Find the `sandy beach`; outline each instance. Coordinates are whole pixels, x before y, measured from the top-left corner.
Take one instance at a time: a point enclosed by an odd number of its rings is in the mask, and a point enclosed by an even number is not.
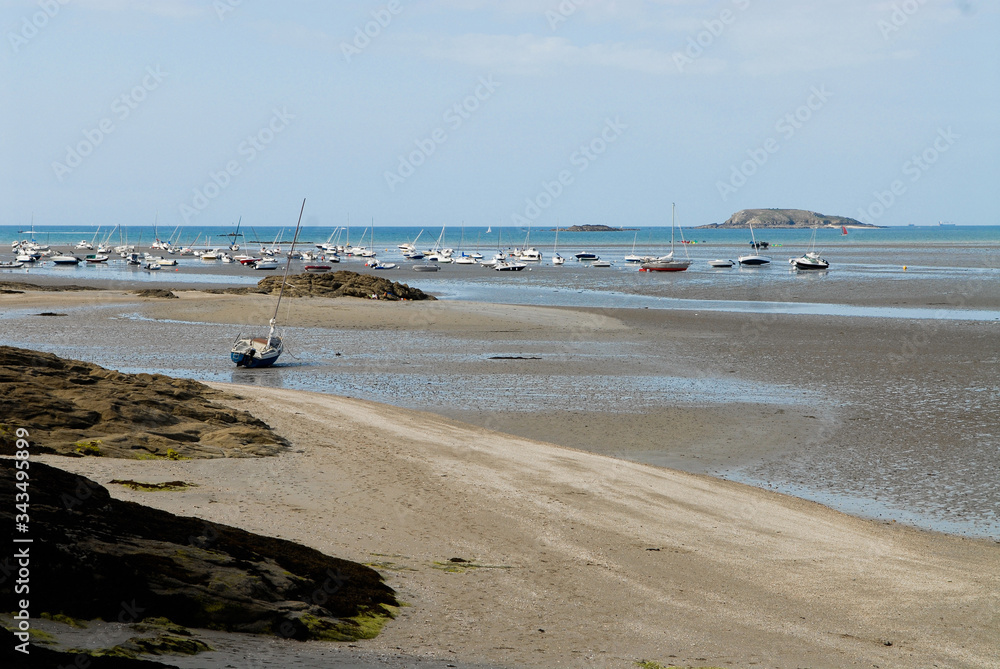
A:
[[[991,667],[997,664],[1000,556],[996,542],[904,527],[908,509],[933,528],[989,536],[998,462],[981,448],[995,433],[996,324],[990,322],[847,318],[774,314],[512,306],[453,301],[392,303],[351,299],[297,298],[281,306],[298,348],[286,368],[255,375],[203,372],[195,361],[235,327],[265,320],[274,304],[254,296],[175,291],[180,300],[147,299],[114,291],[4,294],[2,327],[12,342],[119,368],[156,337],[171,339],[180,367],[162,358],[163,372],[218,381],[244,398],[233,405],[267,422],[293,446],[277,458],[146,462],[45,457],[44,461],[106,482],[113,478],[195,483],[184,492],[150,494],[115,488],[115,496],[293,541],[336,556],[374,565],[408,605],[377,639],[338,652],[392,653],[501,667],[628,667],[640,659],[680,666],[789,667]],[[852,515],[760,487],[794,492],[798,485],[818,498],[850,499]],[[70,322],[101,345],[71,338]]]
[[[293,452],[276,458],[154,462],[44,459],[100,480],[124,476],[152,480],[184,480],[198,486],[181,494],[116,493],[122,498],[303,543],[336,556],[376,565],[409,608],[363,648],[514,667],[629,667],[644,659],[682,666],[840,667],[996,667],[1000,556],[995,545],[856,519],[801,500],[711,478],[637,464],[505,435],[427,414],[312,393],[231,386],[244,400],[237,405],[260,417],[293,442]]]

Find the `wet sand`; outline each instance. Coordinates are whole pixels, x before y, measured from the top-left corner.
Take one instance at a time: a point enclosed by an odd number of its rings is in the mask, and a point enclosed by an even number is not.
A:
[[[428,411],[505,433],[628,459],[745,481],[817,500],[856,514],[999,540],[1000,418],[993,408],[1000,397],[996,323],[646,310],[579,309],[494,305],[449,301],[393,304],[361,300],[295,299],[282,305],[282,321],[292,324],[289,352],[280,369],[250,372],[234,369],[225,362],[225,346],[244,324],[265,323],[274,303],[254,297],[176,291],[181,300],[153,300],[109,291],[77,294],[46,293],[2,296],[8,314],[66,310],[66,320],[34,317],[0,321],[11,343],[93,361],[122,371],[160,371],[199,379],[321,391]],[[149,355],[149,341],[171,341],[173,355]]]
[[[178,495],[119,494],[129,499],[298,541],[335,555],[376,564],[412,607],[366,648],[503,666],[626,666],[643,658],[676,665],[792,667],[992,667],[996,663],[999,555],[996,544],[904,528],[911,512],[927,527],[997,538],[997,482],[1000,478],[997,323],[983,322],[508,306],[458,302],[406,303],[300,298],[281,307],[303,359],[262,374],[227,372],[223,380],[256,384],[239,390],[246,408],[292,440],[296,452],[276,459],[183,463],[59,460],[54,463],[105,479],[187,480],[200,486]],[[212,342],[241,324],[265,322],[274,306],[257,298],[178,291],[179,300],[153,300],[111,290],[103,293],[2,295],[0,332],[22,345],[130,360],[151,341],[169,340],[181,359],[213,346],[209,364],[217,370],[229,340]],[[881,522],[846,516],[814,503],[726,481],[723,476],[836,502]],[[315,387],[383,403],[290,391],[302,377]],[[477,568],[444,571],[451,557],[473,560]],[[44,311],[65,311],[67,320],[23,316]]]

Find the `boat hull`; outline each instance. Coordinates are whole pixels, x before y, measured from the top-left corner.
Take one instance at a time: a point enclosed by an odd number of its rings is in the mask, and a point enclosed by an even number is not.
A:
[[[251,358],[246,354],[242,353],[232,352],[231,357],[232,361],[239,367],[251,368],[263,368],[272,366],[277,360],[281,353],[267,357],[259,358],[255,356]]]
[[[234,343],[231,353],[231,359],[238,367],[255,368],[271,367],[280,356],[283,350],[283,346],[280,338],[274,337],[269,346],[266,338],[256,338],[240,337]]]
[[[797,260],[793,263],[797,270],[825,270],[829,268],[829,264],[827,263],[805,262]]]
[[[679,272],[687,270],[691,264],[686,261],[673,261],[671,262],[653,262],[643,263],[640,268],[640,271],[653,272]]]

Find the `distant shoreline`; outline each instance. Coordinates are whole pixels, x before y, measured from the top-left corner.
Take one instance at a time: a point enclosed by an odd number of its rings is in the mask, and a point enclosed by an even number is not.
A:
[[[556,228],[549,230],[553,232],[559,231],[566,232],[613,232],[638,231],[640,228],[624,228],[601,225],[575,225],[564,228]]]

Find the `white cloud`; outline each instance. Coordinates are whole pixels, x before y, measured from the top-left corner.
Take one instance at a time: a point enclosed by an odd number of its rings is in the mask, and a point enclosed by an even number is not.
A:
[[[675,74],[678,70],[673,57],[697,39],[704,47],[683,72],[704,74],[733,70],[756,76],[844,68],[917,54],[923,40],[935,40],[934,33],[968,15],[971,0],[920,0],[917,11],[905,16],[905,23],[887,39],[879,21],[891,21],[900,4],[897,0],[846,0],[836,3],[804,3],[788,0],[766,3],[761,0],[509,0],[433,0],[421,10],[449,16],[453,27],[462,20],[454,15],[506,15],[519,18],[515,34],[484,34],[471,31],[456,37],[427,37],[426,55],[509,72],[541,74],[558,67],[598,66],[656,74]],[[544,12],[558,10],[561,1],[577,9],[553,32]],[[614,25],[614,35],[593,36],[588,31],[597,24]],[[538,21],[525,24],[524,17],[537,16]],[[719,22],[723,12],[728,12],[725,25]]]

